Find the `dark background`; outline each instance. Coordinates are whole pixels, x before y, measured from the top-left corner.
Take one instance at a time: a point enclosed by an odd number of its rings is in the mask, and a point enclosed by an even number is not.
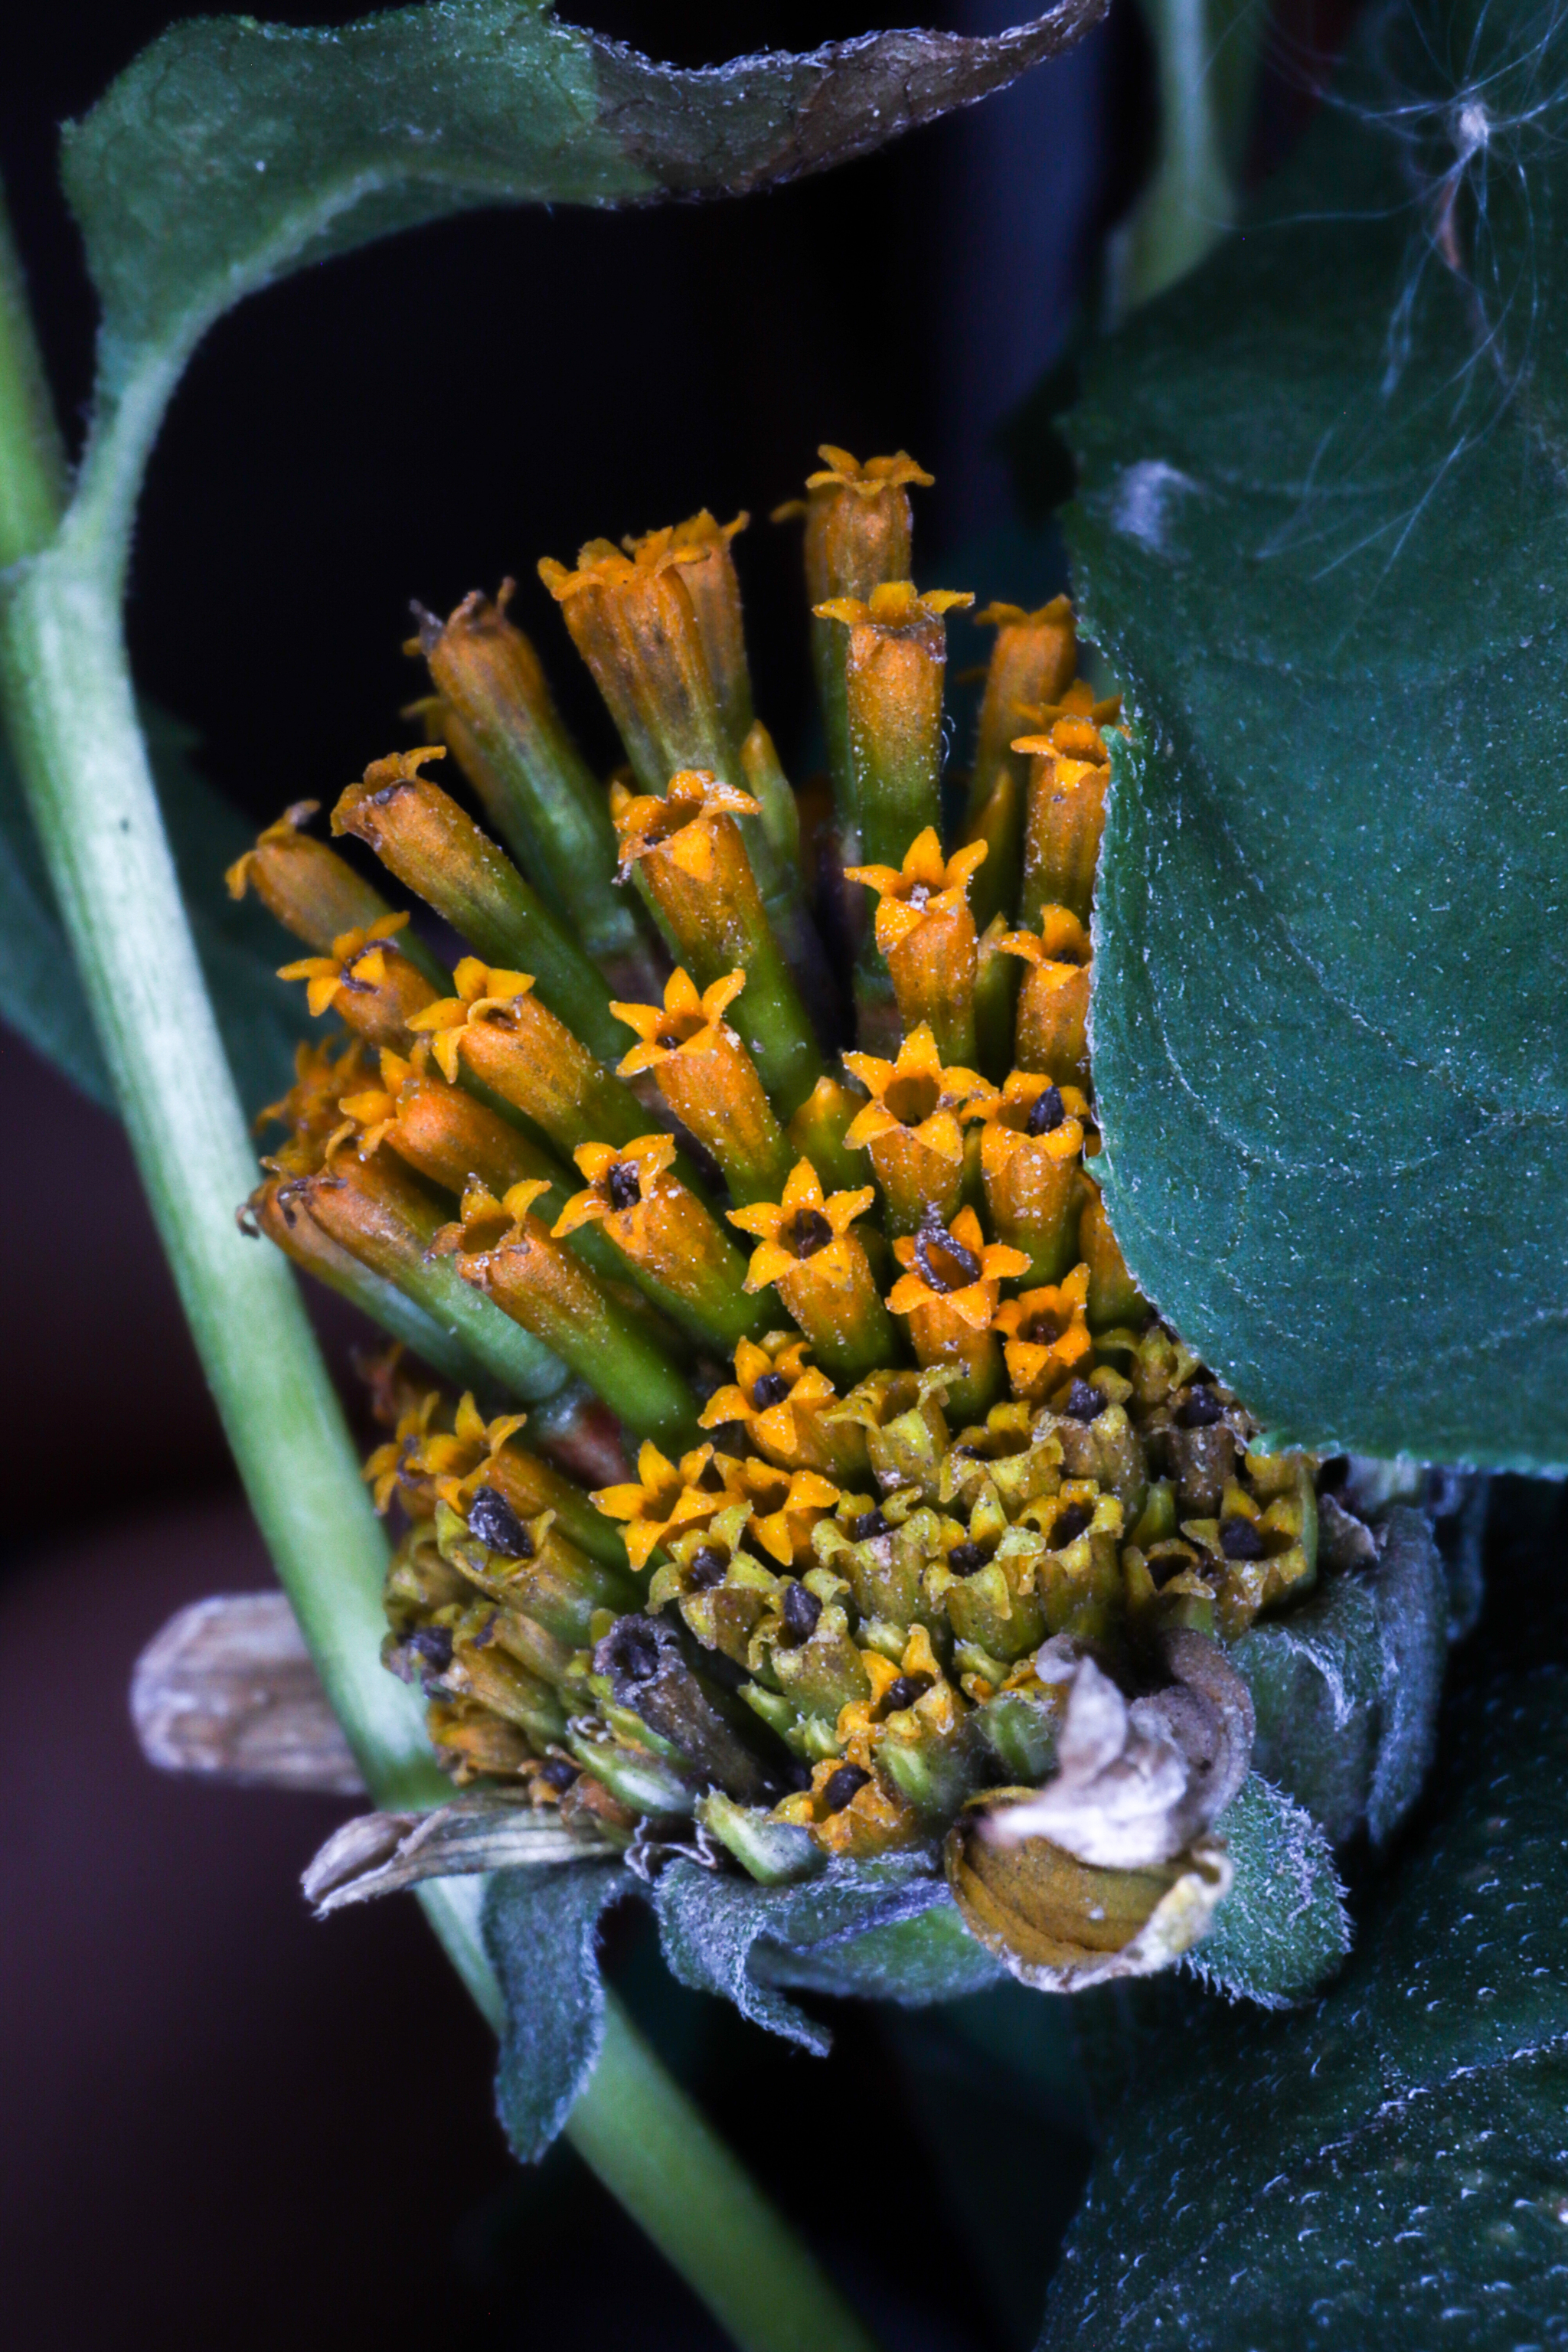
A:
[[[6,1889],[0,2027],[0,2247],[10,2339],[67,2347],[401,2346],[480,2325],[496,2343],[591,2328],[608,2347],[719,2341],[703,2315],[567,2151],[527,2177],[508,2163],[490,2110],[489,2040],[406,1901],[314,1926],[295,1882],[342,1806],[157,1780],[135,1751],[123,1696],[137,1650],[184,1601],[268,1581],[116,1126],[0,1031],[0,1363],[12,1463],[0,1572],[0,1841]],[[505,213],[447,223],[300,276],[225,320],[196,355],[154,457],[132,566],[128,629],[140,687],[198,730],[205,771],[260,822],[304,793],[328,800],[371,758],[410,740],[397,712],[419,681],[400,650],[411,595],[439,609],[510,572],[570,710],[596,751],[608,749],[533,562],[709,507],[757,518],[741,546],[760,707],[786,748],[807,725],[796,541],[765,522],[829,437],[864,454],[907,445],[939,478],[919,511],[921,581],[1022,594],[1033,582],[943,571],[955,549],[1008,566],[1009,484],[994,432],[1066,343],[1105,228],[1135,195],[1155,133],[1149,57],[1128,0],[1104,29],[1003,98],[839,173],[758,199],[626,215]],[[900,2350],[1025,2343],[1088,2149],[1038,2011],[995,1996],[921,2025],[848,2014],[827,2065],[790,2054],[661,1979],[634,1924],[613,1931],[621,1983],[710,2108]],[[79,441],[90,381],[93,305],[57,178],[57,129],[183,8],[56,3],[0,33],[0,165],[66,430]],[[650,5],[602,0],[565,13],[681,64],[918,20],[981,32],[1026,12],[977,0],[941,6]],[[1259,110],[1258,160],[1285,143],[1305,107],[1300,57],[1345,12],[1294,8]],[[346,22],[359,7],[277,10],[292,24]]]

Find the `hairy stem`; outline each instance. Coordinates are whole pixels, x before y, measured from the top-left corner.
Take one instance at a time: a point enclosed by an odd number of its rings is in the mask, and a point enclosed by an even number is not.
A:
[[[414,1808],[443,1795],[415,1697],[379,1665],[385,1549],[342,1415],[288,1267],[277,1254],[240,1235],[234,1213],[255,1181],[254,1158],[196,958],[133,705],[119,604],[130,523],[160,409],[156,392],[125,405],[89,458],[76,499],[64,512],[58,446],[8,226],[0,214],[0,554],[6,571],[0,618],[0,703],[58,901],[152,1210],[248,1498],[331,1697],[378,1804]],[[809,2346],[863,2352],[867,2340],[817,2268],[614,2008],[600,2066],[567,2128],[586,2160],[742,2345],[758,2352],[801,2352]],[[428,1890],[425,1908],[481,2009],[495,2021],[500,1997],[477,1937],[478,1881]]]

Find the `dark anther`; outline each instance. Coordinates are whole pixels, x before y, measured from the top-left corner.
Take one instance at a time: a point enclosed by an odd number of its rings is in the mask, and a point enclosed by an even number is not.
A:
[[[1076,1378],[1071,1383],[1066,1402],[1066,1412],[1076,1420],[1086,1424],[1093,1422],[1105,1409],[1107,1401],[1103,1393],[1089,1382]]]
[[[622,1618],[595,1647],[593,1659],[596,1669],[619,1683],[636,1685],[654,1678],[660,1667],[659,1629],[647,1617],[628,1616]]]
[[[784,1375],[775,1371],[770,1371],[761,1376],[754,1383],[752,1392],[752,1402],[754,1409],[763,1410],[772,1407],[785,1400],[790,1392],[790,1382]]]
[[[902,1710],[913,1705],[918,1698],[932,1686],[933,1677],[925,1674],[900,1675],[887,1689],[882,1703],[882,1713],[887,1714]]]
[[[889,1523],[879,1507],[873,1507],[870,1511],[858,1516],[849,1523],[849,1531],[852,1540],[860,1543],[890,1532]]]
[[[815,1631],[821,1614],[821,1601],[803,1584],[792,1581],[786,1588],[782,1607],[784,1627],[790,1636],[790,1647],[807,1641]]]
[[[565,1758],[550,1758],[540,1766],[538,1775],[546,1784],[559,1792],[564,1792],[578,1777],[578,1768]]]
[[[494,1487],[483,1486],[476,1491],[468,1508],[468,1529],[481,1543],[511,1558],[525,1559],[533,1557],[534,1544],[529,1532],[505,1497]]]
[[[1147,1563],[1152,1583],[1158,1591],[1178,1574],[1200,1565],[1200,1561],[1192,1551],[1174,1547],[1151,1555]]]
[[[923,1227],[914,1242],[914,1257],[930,1289],[942,1293],[951,1293],[967,1287],[981,1278],[982,1267],[979,1256],[956,1241],[939,1222]]]
[[[870,1779],[870,1773],[850,1762],[837,1768],[828,1778],[821,1792],[823,1804],[829,1813],[837,1813],[847,1806],[858,1792]]]
[[[795,1254],[799,1260],[808,1258],[833,1241],[833,1231],[829,1220],[819,1211],[805,1209],[796,1215],[791,1230],[791,1239]]]
[[[617,1162],[612,1164],[607,1172],[606,1188],[612,1207],[617,1212],[626,1210],[638,1203],[642,1198],[637,1171],[633,1164]]]
[[[1034,1318],[1025,1336],[1033,1344],[1046,1346],[1053,1344],[1061,1335],[1061,1328],[1058,1318],[1047,1311],[1042,1311]]]
[[[1224,1520],[1220,1529],[1220,1544],[1226,1558],[1231,1560],[1256,1560],[1264,1557],[1265,1548],[1263,1538],[1252,1522],[1244,1517],[1238,1516]]]
[[[948,1554],[948,1566],[955,1573],[965,1578],[973,1573],[985,1564],[985,1555],[980,1545],[972,1541],[965,1541],[953,1548]]]
[[[430,1625],[420,1628],[408,1638],[407,1648],[436,1675],[443,1674],[450,1664],[453,1653],[453,1642],[450,1631],[443,1626]]]
[[[1059,1088],[1054,1083],[1044,1090],[1033,1105],[1026,1123],[1026,1131],[1032,1138],[1055,1131],[1063,1122],[1066,1116],[1064,1101]]]
[[[1223,1406],[1211,1386],[1192,1386],[1174,1416],[1179,1426],[1189,1430],[1213,1425],[1223,1418]]]
[[[677,1051],[684,1041],[669,1031],[657,1034],[656,1042],[658,1046],[666,1051]]]
[[[698,1549],[692,1557],[687,1575],[688,1589],[695,1591],[710,1590],[724,1581],[728,1564],[724,1554],[714,1546],[705,1545]]]
[[[1093,1513],[1086,1505],[1075,1504],[1068,1507],[1057,1518],[1051,1531],[1050,1545],[1053,1549],[1060,1549],[1081,1535],[1090,1524]]]

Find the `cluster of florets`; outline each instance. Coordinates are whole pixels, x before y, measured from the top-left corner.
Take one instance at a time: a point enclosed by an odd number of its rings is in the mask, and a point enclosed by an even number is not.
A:
[[[1173,1635],[1232,1636],[1314,1578],[1318,1531],[1312,1461],[1263,1450],[1248,1415],[1137,1292],[1102,1207],[1087,1029],[1090,910],[1117,707],[1079,678],[1071,609],[999,606],[965,807],[943,825],[944,614],[968,598],[918,593],[909,580],[910,462],[827,451],[805,502],[807,575],[831,787],[795,793],[752,706],[731,540],[710,517],[542,571],[618,726],[627,766],[604,784],[572,743],[503,593],[419,628],[436,692],[420,714],[437,744],[375,762],[332,814],[473,949],[447,972],[374,887],[289,811],[235,870],[313,950],[288,970],[345,1034],[306,1050],[249,1222],[377,1317],[439,1380],[383,1365],[376,1402],[389,1433],[366,1472],[404,1526],[387,1589],[389,1664],[428,1693],[435,1748],[457,1781],[510,1788],[623,1843],[690,1815],[760,1876],[789,1871],[806,1848],[858,1857],[939,1836],[984,1791],[1035,1789],[1050,1774],[1073,1665],[1086,1657],[1126,1692],[1160,1686]],[[450,751],[487,815],[486,831],[425,770]]]

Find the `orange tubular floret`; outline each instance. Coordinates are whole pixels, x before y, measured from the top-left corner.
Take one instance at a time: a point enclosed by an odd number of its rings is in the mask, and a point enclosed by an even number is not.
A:
[[[778,1467],[820,1470],[842,1483],[867,1475],[868,1459],[863,1433],[858,1428],[825,1421],[824,1416],[839,1403],[837,1389],[823,1372],[805,1362],[808,1345],[797,1333],[774,1330],[759,1342],[742,1341],[734,1355],[734,1381],[717,1390],[700,1418],[703,1428],[718,1432],[733,1423],[743,1429],[748,1442]]]
[[[639,1041],[620,1063],[618,1075],[626,1079],[650,1070],[669,1109],[717,1160],[737,1202],[774,1195],[784,1181],[795,1157],[768,1101],[749,1053],[722,1016],[746,985],[744,971],[730,971],[700,994],[685,970],[678,968],[665,986],[663,1006],[619,1003],[611,1005],[616,1017],[637,1033]]]
[[[975,1047],[973,1002],[977,966],[976,931],[969,903],[969,884],[988,853],[984,842],[973,842],[944,859],[937,829],[928,826],[911,843],[900,869],[882,866],[846,868],[846,879],[863,883],[879,893],[875,929],[876,944],[888,962],[905,1034],[924,1023],[931,1028],[944,1058],[956,1062],[973,1061]]]
[[[1048,1076],[1015,1070],[987,1108],[980,1136],[981,1167],[990,1220],[997,1237],[1026,1254],[1030,1277],[1037,1282],[1057,1282],[1075,1261],[1088,1102],[1076,1087],[1058,1087]]]
[[[253,847],[227,867],[225,877],[230,897],[237,900],[252,888],[276,920],[320,954],[326,954],[339,937],[352,931],[367,935],[393,912],[380,894],[328,845],[307,835],[303,829],[319,811],[320,803],[303,799],[290,805],[279,819],[261,833]]]
[[[395,943],[395,934],[409,922],[406,912],[382,917],[367,929],[353,929],[334,938],[330,953],[300,959],[279,969],[280,979],[306,981],[309,1010],[318,1019],[331,1009],[368,1043],[406,1053],[413,1051],[412,1019],[435,1000],[437,992]]]
[[[1001,1244],[986,1244],[975,1212],[966,1207],[948,1224],[934,1219],[919,1234],[896,1240],[893,1250],[904,1272],[888,1298],[890,1310],[908,1318],[912,1344],[921,1367],[949,1372],[948,1411],[951,1420],[978,1421],[1002,1391],[1002,1353],[992,1328],[999,1300],[1001,1282],[1026,1273],[1029,1261],[1024,1254]]]
[[[848,1128],[844,1140],[849,1149],[868,1149],[894,1233],[913,1233],[934,1214],[945,1219],[958,1205],[964,1175],[963,1124],[979,1114],[994,1089],[973,1069],[943,1066],[931,1027],[922,1025],[905,1040],[894,1063],[866,1054],[846,1054],[845,1066],[868,1087],[871,1098]]]
[[[771,927],[737,818],[760,814],[758,802],[700,771],[674,774],[663,797],[611,797],[624,870],[636,869],[659,919],[698,988],[706,990],[739,968],[746,973],[745,993],[737,1004],[736,1024],[772,1098],[787,1117],[810,1092],[821,1072],[821,1058],[793,977]]]
[[[674,1139],[657,1132],[617,1147],[594,1141],[578,1147],[574,1159],[588,1183],[567,1202],[552,1230],[562,1239],[589,1222],[596,1223],[647,1294],[698,1340],[719,1340],[728,1350],[763,1326],[766,1308],[747,1297],[745,1260],[703,1204],[670,1172],[677,1155]]]
[[[1047,730],[1016,738],[1012,751],[1030,759],[1022,911],[1026,922],[1046,904],[1065,905],[1086,925],[1089,919],[1110,773],[1110,752],[1101,730],[1120,714],[1120,698],[1097,704],[1081,682],[1069,688],[1062,702],[1041,712]]]
[[[647,1114],[633,1094],[608,1073],[564,1024],[537,1000],[531,975],[489,967],[477,958],[465,958],[455,974],[458,995],[429,1003],[411,1025],[429,1036],[436,1061],[449,1079],[465,1071],[533,1120],[564,1153],[593,1135],[627,1141],[647,1128]]]
[[[1090,943],[1080,919],[1065,907],[1047,905],[1041,910],[1041,931],[1020,930],[1005,934],[996,942],[1004,952],[1022,959],[1030,967],[1020,992],[1016,1016],[1016,1052],[1020,1066],[1048,1074],[1060,1085],[1088,1089],[1090,1076],[1087,1026],[1090,983]]]
[[[428,1045],[421,1044],[410,1060],[384,1048],[380,1066],[381,1086],[343,1095],[339,1108],[358,1130],[357,1148],[364,1157],[384,1141],[423,1176],[458,1196],[474,1176],[498,1195],[526,1178],[543,1175],[553,1183],[560,1172],[540,1150],[514,1127],[428,1067]]]
[[[546,557],[538,565],[541,579],[560,604],[566,625],[616,723],[638,782],[646,793],[661,794],[672,774],[687,768],[732,772],[740,748],[725,720],[694,600],[684,574],[707,560],[705,548],[690,541],[677,546],[675,532],[657,532],[624,552],[604,539],[589,541],[579,551],[575,570]]]
[[[732,1500],[715,1465],[715,1450],[711,1444],[702,1444],[671,1463],[651,1441],[638,1450],[637,1480],[595,1491],[590,1499],[609,1519],[626,1523],[626,1546],[632,1567],[641,1572],[656,1550],[686,1533],[706,1528]]]
[[[826,1196],[814,1167],[803,1159],[793,1170],[778,1203],[758,1202],[730,1212],[730,1222],[758,1240],[746,1282],[749,1291],[774,1286],[822,1364],[839,1381],[854,1381],[878,1365],[894,1360],[898,1339],[878,1288],[863,1243],[848,1229],[870,1208],[875,1196],[871,1186]]]
[[[1086,1316],[1090,1268],[1080,1263],[1058,1285],[1037,1286],[1000,1304],[992,1327],[1002,1338],[1008,1381],[1016,1396],[1034,1406],[1052,1402],[1090,1356],[1093,1344]]]

